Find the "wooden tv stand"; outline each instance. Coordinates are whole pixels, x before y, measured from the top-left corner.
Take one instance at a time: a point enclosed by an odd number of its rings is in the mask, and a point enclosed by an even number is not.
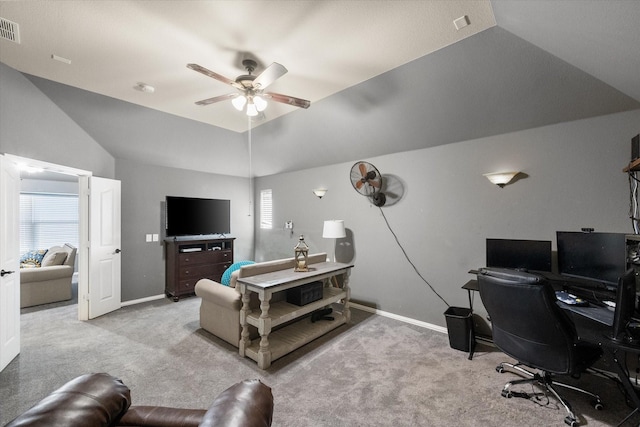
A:
[[[237,279],[237,285],[240,289],[243,304],[240,314],[240,321],[242,329],[239,350],[241,356],[246,356],[257,362],[260,369],[267,369],[272,362],[334,329],[350,321],[348,276],[353,265],[340,263],[325,262],[311,265],[308,272],[294,272],[293,268]],[[294,305],[285,301],[278,301],[270,304],[271,297],[275,293],[316,281],[324,281],[323,298],[303,306]],[[308,315],[316,310],[341,301],[342,312],[334,310],[331,316],[335,320],[320,320],[313,323]],[[251,292],[257,293],[261,302],[260,310],[252,311],[249,306]],[[261,338],[253,340],[249,339],[248,324],[257,327]],[[333,287],[330,279],[336,276],[343,276],[342,287]],[[272,332],[272,328],[288,323],[288,324]]]
[[[181,297],[193,295],[195,285],[200,278],[207,278],[219,282],[224,272],[233,262],[233,243],[235,238],[178,237],[165,239],[166,261],[165,294],[177,302]]]

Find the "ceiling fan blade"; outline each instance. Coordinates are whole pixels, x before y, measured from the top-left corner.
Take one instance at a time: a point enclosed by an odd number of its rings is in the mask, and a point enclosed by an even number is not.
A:
[[[270,98],[275,101],[278,102],[291,105],[302,108],[307,109],[310,105],[310,101],[286,95],[268,92],[261,95],[266,98]]]
[[[232,93],[224,95],[223,95],[210,98],[195,102],[196,105],[206,106],[214,103],[230,99],[237,97],[240,93]]]
[[[280,64],[274,62],[268,67],[259,75],[255,79],[253,82],[253,87],[256,89],[264,89],[276,80],[282,76],[287,73],[288,70]]]
[[[200,73],[217,80],[221,82],[225,83],[242,90],[244,87],[239,83],[235,81],[223,76],[208,69],[197,64],[187,64],[187,68],[189,68]]]

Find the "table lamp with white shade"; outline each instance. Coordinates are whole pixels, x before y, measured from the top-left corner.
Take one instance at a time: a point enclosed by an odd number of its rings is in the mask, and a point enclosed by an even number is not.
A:
[[[346,237],[346,233],[344,224],[344,220],[325,220],[324,223],[322,238],[330,238],[334,239]],[[332,261],[336,263],[335,254],[335,242],[334,240],[333,250],[333,254]]]

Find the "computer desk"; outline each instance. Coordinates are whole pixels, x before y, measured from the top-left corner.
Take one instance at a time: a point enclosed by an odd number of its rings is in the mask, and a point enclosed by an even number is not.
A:
[[[634,410],[628,415],[625,421],[635,413],[640,411],[640,399],[621,361],[625,359],[628,353],[640,355],[640,338],[626,337],[621,340],[615,340],[611,337],[613,326],[613,310],[606,307],[591,305],[586,307],[572,306],[558,301],[558,305],[569,313],[573,320],[580,340],[596,344],[602,348],[605,354],[611,358],[612,364],[621,383],[635,406]],[[610,321],[602,321],[609,317]]]
[[[636,408],[624,419],[623,423],[635,413],[640,411],[640,398],[632,384],[628,374],[622,364],[621,360],[625,360],[627,353],[640,354],[640,338],[620,340],[613,340],[611,336],[613,328],[613,316],[614,312],[612,309],[591,304],[585,307],[569,305],[558,301],[558,306],[567,311],[574,322],[580,340],[596,344],[602,348],[605,354],[611,358],[615,372]],[[479,291],[478,281],[471,279],[461,288],[468,291],[470,309],[473,311],[473,303],[472,292]],[[472,269],[471,274],[477,272]]]

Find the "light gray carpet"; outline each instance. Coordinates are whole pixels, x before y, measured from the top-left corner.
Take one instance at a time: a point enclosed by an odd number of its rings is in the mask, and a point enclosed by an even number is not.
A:
[[[246,378],[259,378],[272,388],[275,401],[274,426],[494,426],[562,426],[565,412],[554,400],[507,399],[500,396],[502,385],[516,375],[496,373],[495,366],[507,358],[493,347],[479,346],[473,360],[467,360],[467,354],[450,348],[446,335],[353,309],[353,322],[274,362],[267,371],[260,370],[251,359],[240,358],[236,349],[199,328],[198,319],[199,298],[193,296],[176,303],[163,300],[127,307],[89,322],[77,321],[77,305],[63,305],[24,311],[21,317],[22,335],[22,352],[0,375],[0,426],[5,424],[66,381],[88,372],[107,372],[120,378],[132,391],[133,404],[199,408],[207,408],[216,395],[236,382]],[[614,426],[630,412],[621,393],[612,381],[594,378],[583,382],[597,389],[604,401],[605,411],[596,411],[583,396],[570,391],[566,393],[584,426]],[[625,426],[638,425],[640,417],[636,416]]]

